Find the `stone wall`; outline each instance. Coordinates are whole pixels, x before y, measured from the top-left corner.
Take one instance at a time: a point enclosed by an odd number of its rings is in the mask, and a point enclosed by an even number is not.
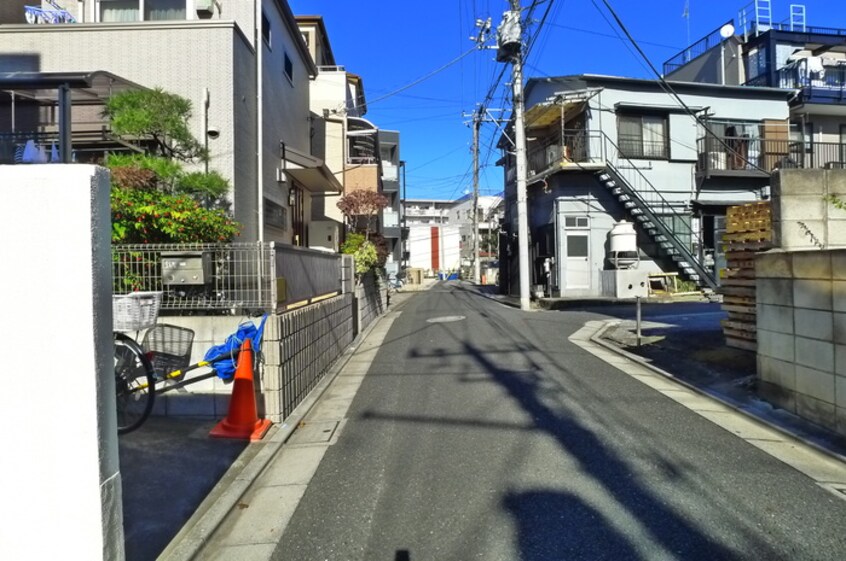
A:
[[[846,436],[846,249],[822,251],[793,251],[775,250],[756,256],[758,364],[759,387],[763,397],[781,407]]]

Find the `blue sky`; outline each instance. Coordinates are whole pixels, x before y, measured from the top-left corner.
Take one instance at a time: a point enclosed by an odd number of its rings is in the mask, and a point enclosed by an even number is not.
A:
[[[472,131],[463,115],[472,112],[490,90],[503,65],[494,61],[494,50],[474,50],[469,37],[476,34],[474,20],[491,18],[494,31],[509,3],[504,0],[288,0],[295,15],[323,15],[337,63],[362,76],[369,105],[367,118],[382,128],[401,132],[401,156],[407,163],[408,198],[452,199],[472,190]],[[619,30],[600,0],[538,0],[533,17],[539,21],[552,1],[544,26],[536,23],[528,29],[531,36],[541,27],[527,60],[524,78],[587,73],[654,78],[645,62],[618,37]],[[694,42],[736,16],[751,0],[689,0],[690,21],[682,17],[686,0],[610,0],[612,6],[659,72],[664,61]],[[502,191],[502,170],[494,165],[500,153],[494,148],[498,134],[494,124],[482,126],[480,189],[483,195]],[[805,0],[808,25],[846,28],[846,10],[842,0]],[[488,107],[510,109],[509,66]],[[772,0],[773,21],[789,20],[791,4],[801,0]],[[445,69],[411,87],[403,88],[453,62]],[[536,0],[520,0],[525,9]]]

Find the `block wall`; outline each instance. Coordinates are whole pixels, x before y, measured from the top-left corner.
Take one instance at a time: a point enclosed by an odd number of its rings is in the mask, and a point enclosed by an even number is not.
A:
[[[756,256],[757,326],[758,348],[757,354],[759,386],[764,398],[809,420],[846,435],[846,249],[823,251],[772,251]]]

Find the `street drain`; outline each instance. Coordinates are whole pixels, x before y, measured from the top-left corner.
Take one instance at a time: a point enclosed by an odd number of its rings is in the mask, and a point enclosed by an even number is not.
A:
[[[452,316],[444,316],[433,318],[428,319],[427,322],[432,323],[443,323],[460,321],[466,319],[466,316],[457,315]]]

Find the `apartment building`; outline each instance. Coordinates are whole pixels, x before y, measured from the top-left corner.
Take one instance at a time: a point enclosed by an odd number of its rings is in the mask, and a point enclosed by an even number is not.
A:
[[[808,24],[809,15],[804,5],[783,2],[776,5],[770,0],[755,0],[718,28],[665,62],[663,70],[667,79],[755,87],[762,86],[788,89],[794,92],[790,99],[790,129],[784,132],[783,154],[787,166],[802,168],[843,168],[846,161],[846,30]],[[815,14],[817,22],[823,20],[826,14]],[[736,140],[742,140],[735,127]]]
[[[528,205],[530,238],[531,284],[546,284],[545,292],[553,296],[599,296],[603,289],[603,271],[613,268],[608,249],[612,229],[621,222],[630,222],[637,232],[637,266],[642,272],[675,273],[706,291],[716,288],[721,257],[719,216],[728,206],[767,197],[769,180],[768,170],[783,163],[791,91],[769,88],[674,82],[668,84],[679,98],[665,92],[665,85],[658,81],[594,75],[530,78],[525,87],[528,172]],[[498,143],[504,154],[499,163],[505,166],[505,234],[499,283],[512,294],[519,294],[515,162],[507,134]],[[724,154],[711,151],[728,140],[714,141],[711,132],[729,124],[748,135],[743,158],[738,157],[732,166],[722,165]]]
[[[503,215],[504,203],[502,196],[479,196],[477,205],[476,222],[473,217],[474,199],[473,195],[466,195],[454,203],[448,212],[448,223],[459,227],[459,233],[461,240],[461,262],[463,267],[469,267],[473,266],[476,254],[475,231],[475,224],[478,223],[479,242],[478,242],[480,261],[486,261],[499,259],[497,250],[500,225],[500,221]]]

